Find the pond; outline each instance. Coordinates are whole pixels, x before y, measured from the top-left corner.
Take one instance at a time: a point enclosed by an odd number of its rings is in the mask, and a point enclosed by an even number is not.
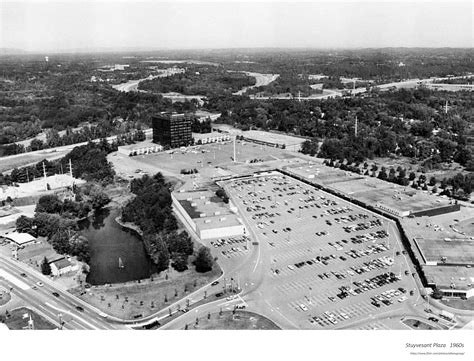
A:
[[[155,267],[145,249],[143,242],[136,233],[121,226],[114,219],[120,215],[120,209],[104,209],[95,213],[93,217],[80,222],[80,233],[86,237],[89,241],[91,250],[90,271],[87,277],[87,282],[93,285],[99,285],[109,283],[118,283],[147,278],[151,276],[155,271]]]

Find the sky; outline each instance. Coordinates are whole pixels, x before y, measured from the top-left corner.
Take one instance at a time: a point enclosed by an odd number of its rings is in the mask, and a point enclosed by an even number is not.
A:
[[[160,2],[116,1],[94,2],[86,0],[62,2],[40,1],[23,1],[11,2],[0,0],[0,48],[12,48],[35,52],[86,49],[124,49],[128,48],[148,50],[155,49],[245,48],[263,47],[280,48],[355,48],[378,47],[473,47],[473,10],[471,1],[456,2],[426,1],[370,1],[252,2],[221,1],[217,2],[191,1]]]

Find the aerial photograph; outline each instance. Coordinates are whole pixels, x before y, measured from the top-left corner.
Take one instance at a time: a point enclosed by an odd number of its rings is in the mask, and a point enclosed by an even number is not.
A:
[[[472,2],[404,1],[230,2],[41,1],[2,2],[0,6],[0,332],[3,341],[26,334],[7,330],[122,330],[132,338],[135,330],[180,331],[179,335],[216,335],[203,330],[257,331],[229,333],[233,338],[297,330],[310,340],[335,330],[368,331],[373,338],[387,330],[403,340],[395,347],[407,357],[428,352],[462,359],[470,347],[459,335],[474,328],[474,69]],[[335,332],[328,336],[344,343],[344,333]]]

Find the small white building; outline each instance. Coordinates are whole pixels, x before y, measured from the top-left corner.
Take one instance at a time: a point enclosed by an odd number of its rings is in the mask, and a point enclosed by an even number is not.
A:
[[[163,150],[163,145],[153,143],[149,141],[145,141],[139,143],[128,145],[118,147],[118,153],[128,156],[133,156],[147,154],[162,152]]]
[[[20,233],[15,231],[4,235],[0,237],[6,239],[12,243],[18,246],[23,246],[36,242],[36,238],[31,235],[27,233]]]
[[[194,142],[198,145],[202,144],[217,143],[228,141],[232,139],[230,135],[226,133],[212,132],[210,133],[193,133]]]
[[[70,261],[65,258],[61,258],[61,259],[56,260],[49,263],[51,268],[51,271],[52,275],[56,276],[60,276],[69,272],[76,271],[78,268],[78,266],[71,263]]]

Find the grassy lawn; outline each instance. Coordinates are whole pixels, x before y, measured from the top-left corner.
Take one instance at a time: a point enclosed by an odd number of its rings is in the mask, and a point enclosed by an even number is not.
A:
[[[8,303],[11,299],[11,294],[6,291],[6,289],[5,289],[0,286],[0,306],[2,306]]]
[[[24,329],[28,326],[28,322],[29,318],[23,318],[23,314],[27,313],[30,315],[34,323],[34,329],[43,330],[51,330],[56,329],[56,326],[51,323],[44,318],[28,308],[23,307],[14,310],[10,312],[10,316],[5,322],[9,329],[14,330],[20,330]]]
[[[79,297],[85,301],[111,315],[125,319],[132,319],[139,315],[144,317],[154,313],[183,298],[219,277],[221,273],[220,267],[215,266],[213,270],[203,274],[195,272],[192,265],[190,270],[179,273],[172,269],[157,276],[156,275],[149,279],[118,284],[94,286],[89,289],[75,288],[70,290],[71,293]],[[184,300],[182,307],[186,306]]]
[[[279,330],[280,328],[272,321],[260,315],[251,312],[241,311],[236,311],[234,315],[233,312],[227,311],[221,314],[217,313],[213,313],[206,317],[199,319],[197,324],[188,325],[188,330]]]
[[[412,329],[419,330],[439,330],[439,328],[435,327],[421,321],[413,319],[404,319],[406,320],[401,321]]]

